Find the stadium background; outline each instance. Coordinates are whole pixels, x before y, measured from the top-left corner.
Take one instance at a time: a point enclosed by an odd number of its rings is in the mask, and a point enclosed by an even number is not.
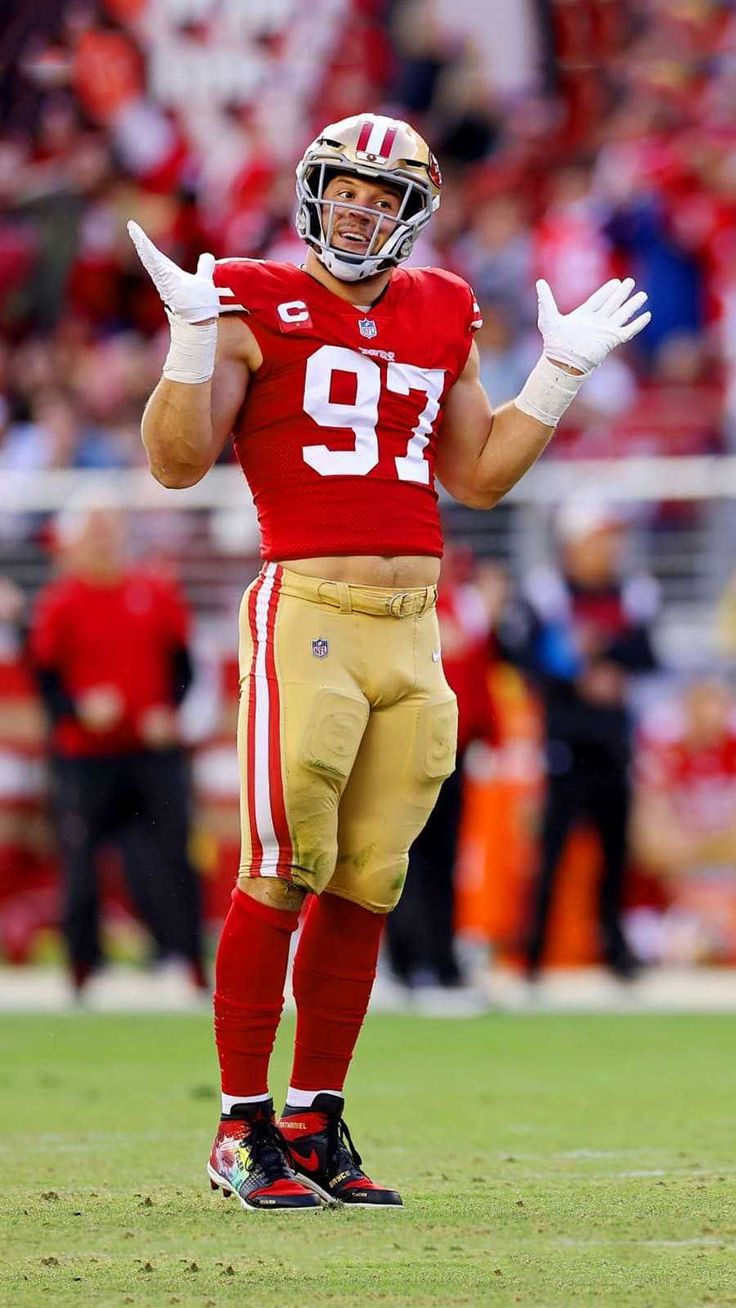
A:
[[[481,560],[498,560],[515,580],[552,549],[551,508],[574,487],[602,484],[626,506],[631,554],[657,578],[663,595],[657,640],[665,671],[636,701],[643,732],[675,712],[682,678],[729,670],[736,634],[729,589],[736,530],[732,445],[736,434],[736,14],[733,3],[584,0],[487,0],[460,7],[443,0],[269,0],[245,5],[207,0],[111,0],[5,6],[0,44],[0,321],[0,571],[28,604],[53,567],[55,511],[91,494],[129,507],[135,551],[180,574],[197,615],[198,680],[184,711],[199,798],[194,845],[214,926],[228,897],[237,850],[237,772],[234,757],[236,607],[257,566],[255,523],[238,472],[226,462],[190,493],[162,492],[147,475],[137,429],[142,405],[158,377],[167,342],[160,305],[124,231],[133,216],[174,259],[191,269],[200,251],[300,260],[292,219],[294,162],[320,125],[366,107],[407,117],[432,142],[446,177],[443,206],[413,260],[449,266],[472,281],[487,321],[479,341],[485,382],[497,404],[516,393],[539,349],[532,284],[544,274],[568,309],[608,277],[631,272],[651,296],[655,321],[624,357],[613,357],[588,385],[539,468],[490,516],[446,505],[448,530]],[[0,649],[0,954],[13,963],[46,956],[55,949],[56,875],[46,804],[42,719],[22,652],[23,614],[5,585]],[[512,668],[490,667],[500,730],[492,772],[471,779],[461,865],[461,925],[508,956],[519,930],[542,779],[537,708]],[[703,890],[632,877],[631,909],[653,953],[669,961],[736,961],[736,868]],[[570,848],[553,933],[550,961],[585,964],[594,956],[592,897],[596,847],[582,832]],[[113,860],[108,869],[110,922],[127,943],[131,918]],[[736,778],[726,774],[715,784],[736,794]]]

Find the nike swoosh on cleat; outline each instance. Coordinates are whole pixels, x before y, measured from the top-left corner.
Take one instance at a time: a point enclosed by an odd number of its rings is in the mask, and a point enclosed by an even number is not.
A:
[[[313,1171],[319,1169],[319,1158],[316,1150],[312,1149],[308,1154],[304,1154],[295,1149],[293,1145],[290,1145],[291,1152],[293,1153],[297,1162],[308,1170]]]

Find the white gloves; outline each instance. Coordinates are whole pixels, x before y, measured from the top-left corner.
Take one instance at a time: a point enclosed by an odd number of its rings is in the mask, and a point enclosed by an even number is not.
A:
[[[217,320],[220,310],[219,294],[213,279],[215,260],[211,252],[200,255],[195,275],[185,272],[159,250],[137,223],[129,220],[127,228],[139,256],[164,303],[171,330],[171,346],[163,367],[163,376],[168,380],[188,384],[199,384],[210,380],[214,371],[217,340]]]
[[[548,283],[543,280],[537,282],[539,308],[538,323],[544,344],[543,353],[514,403],[515,407],[547,426],[556,427],[586,378],[617,345],[629,341],[651,321],[650,311],[634,316],[647,300],[646,292],[632,293],[635,283],[629,278],[622,281],[613,279],[597,290],[582,304],[567,314],[560,313]],[[577,374],[568,373],[560,364],[579,370]]]
[[[629,341],[651,321],[651,313],[647,311],[633,318],[648,298],[646,292],[641,291],[631,296],[636,282],[628,277],[622,282],[614,278],[594,292],[584,303],[565,315],[560,313],[549,285],[544,279],[536,283],[539,303],[538,324],[544,343],[544,353],[548,359],[567,364],[586,374],[594,370],[616,346]]]
[[[193,324],[200,323],[207,319],[216,318],[220,311],[220,300],[213,279],[215,259],[211,253],[203,253],[199,258],[195,275],[185,272],[159,250],[137,223],[128,221],[127,229],[142,262],[166,307],[184,321]]]

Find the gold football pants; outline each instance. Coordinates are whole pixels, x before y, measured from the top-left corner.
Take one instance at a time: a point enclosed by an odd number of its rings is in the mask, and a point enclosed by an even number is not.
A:
[[[304,577],[268,563],[244,595],[240,615],[240,700],[238,743],[241,778],[242,849],[239,884],[252,877],[277,876],[318,894],[326,889],[377,912],[388,912],[399,900],[407,869],[409,847],[428,819],[443,780],[453,771],[457,728],[456,701],[442,670],[434,586],[401,593]]]

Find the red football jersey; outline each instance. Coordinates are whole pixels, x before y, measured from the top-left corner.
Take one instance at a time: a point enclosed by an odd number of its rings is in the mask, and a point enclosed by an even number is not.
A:
[[[252,377],[234,434],[234,448],[254,498],[260,526],[263,556],[269,560],[332,555],[442,555],[442,541],[433,471],[444,398],[466,364],[473,332],[480,324],[479,310],[469,285],[453,274],[435,269],[396,269],[378,303],[362,309],[339,298],[302,269],[289,264],[233,259],[218,262],[214,273],[224,312],[241,313],[262,349],[263,364]]]
[[[55,748],[64,755],[90,755],[120,752],[141,747],[139,721],[149,708],[172,705],[172,652],[187,641],[190,617],[182,595],[172,580],[135,567],[114,584],[98,585],[74,576],[63,576],[50,582],[41,592],[36,605],[29,640],[31,659],[36,666],[58,672],[64,690],[74,699],[99,685],[111,685],[120,691],[125,705],[120,723],[105,733],[91,733],[74,717],[62,717],[55,726],[53,740]]]

